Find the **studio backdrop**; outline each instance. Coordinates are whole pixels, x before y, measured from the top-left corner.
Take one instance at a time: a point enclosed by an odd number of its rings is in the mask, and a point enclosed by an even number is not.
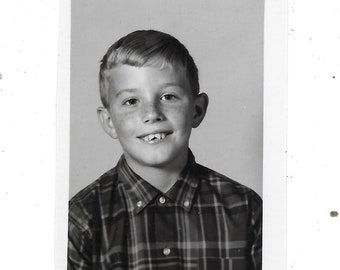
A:
[[[142,0],[95,0],[73,0],[71,10],[71,105],[70,148],[70,197],[115,165],[122,153],[120,145],[103,131],[97,119],[96,109],[100,105],[98,77],[100,61],[109,46],[119,38],[130,32],[140,29],[154,29],[171,34],[186,46],[198,66],[200,79],[201,91],[208,94],[210,101],[207,114],[203,122],[198,128],[193,130],[190,145],[198,163],[202,164],[254,189],[258,194],[262,196],[263,110],[263,44],[264,0]]]

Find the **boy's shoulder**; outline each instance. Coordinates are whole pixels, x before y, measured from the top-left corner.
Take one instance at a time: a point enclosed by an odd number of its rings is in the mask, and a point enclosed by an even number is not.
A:
[[[211,189],[225,199],[228,198],[232,200],[253,201],[257,204],[262,204],[262,200],[260,196],[252,189],[214,170],[200,164],[197,164],[196,169],[196,176],[200,179],[202,192],[204,193]]]
[[[68,221],[69,219],[69,231],[80,231],[84,235],[88,237],[92,237],[91,224],[97,221],[103,206],[107,207],[110,203],[112,199],[111,195],[115,189],[117,185],[118,180],[117,173],[117,168],[115,167],[105,173],[96,180],[84,188],[71,198],[69,202]]]
[[[82,204],[87,204],[87,203],[91,204],[97,198],[99,194],[111,193],[112,189],[114,189],[117,184],[118,175],[117,171],[117,167],[114,167],[106,172],[102,175],[96,180],[81,190],[75,195],[71,198],[69,202],[69,205],[70,209],[73,205]]]

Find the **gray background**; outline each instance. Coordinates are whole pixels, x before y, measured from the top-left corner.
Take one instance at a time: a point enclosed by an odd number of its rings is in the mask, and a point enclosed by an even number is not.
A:
[[[112,140],[101,128],[96,116],[96,109],[100,104],[98,85],[99,62],[109,46],[123,35],[138,29],[154,29],[166,32],[175,36],[186,46],[193,57],[199,69],[201,89],[209,95],[210,103],[206,117],[201,126],[193,130],[190,146],[194,153],[198,162],[230,177],[235,180],[252,188],[262,196],[263,100],[263,22],[264,0],[181,0],[132,0],[120,1],[98,0],[72,0],[71,34],[71,101],[70,154],[70,197],[115,165],[122,152],[118,140]]]

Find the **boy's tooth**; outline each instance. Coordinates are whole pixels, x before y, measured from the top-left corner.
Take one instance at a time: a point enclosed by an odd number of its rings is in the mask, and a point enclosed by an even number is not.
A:
[[[164,139],[166,135],[163,133],[159,133],[155,134],[150,134],[144,137],[145,142],[146,141],[150,141],[156,139]]]

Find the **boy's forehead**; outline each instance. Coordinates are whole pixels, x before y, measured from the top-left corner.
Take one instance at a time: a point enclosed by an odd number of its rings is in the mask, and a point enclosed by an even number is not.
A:
[[[190,84],[186,73],[184,68],[180,66],[166,65],[161,67],[155,66],[147,66],[138,67],[124,64],[112,68],[108,74],[110,83],[110,89],[115,91],[125,89],[133,89],[138,88],[143,86],[158,87],[178,86],[186,90],[190,91]]]

